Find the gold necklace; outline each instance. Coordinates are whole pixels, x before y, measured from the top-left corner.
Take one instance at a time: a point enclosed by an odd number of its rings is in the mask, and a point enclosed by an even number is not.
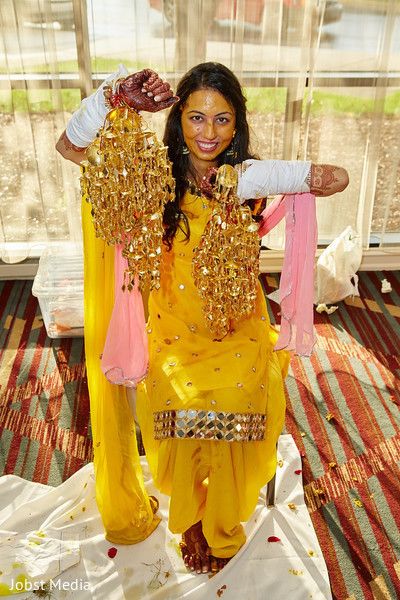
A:
[[[187,178],[185,178],[186,184],[187,184],[189,193],[194,196],[197,199],[201,198],[202,202],[202,208],[205,209],[209,208],[209,203],[211,199],[197,186],[197,184]]]
[[[185,181],[187,185],[188,189],[190,193],[191,194],[198,197],[201,197],[203,194],[201,190],[196,183],[192,181],[188,178],[185,178]]]

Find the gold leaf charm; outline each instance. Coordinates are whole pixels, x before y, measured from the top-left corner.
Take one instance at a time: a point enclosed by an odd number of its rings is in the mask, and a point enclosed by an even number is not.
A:
[[[175,182],[172,176],[172,166],[167,157],[166,148],[161,144],[136,112],[126,107],[119,107],[109,112],[96,140],[87,149],[87,160],[82,164],[81,187],[82,194],[92,205],[91,213],[96,235],[111,245],[122,244],[122,255],[127,261],[128,267],[126,271],[123,289],[131,290],[137,278],[141,287],[147,286],[151,289],[159,289],[162,238],[164,233],[163,222],[164,204],[174,199]]]
[[[234,168],[229,165],[222,165],[217,171],[212,204],[213,210],[200,241],[193,254],[192,267],[193,279],[199,294],[203,301],[203,313],[208,327],[218,341],[226,336],[233,328],[235,322],[250,315],[255,309],[259,264],[259,251],[258,226],[254,227],[251,211],[247,206],[241,206],[236,194],[238,176]]]

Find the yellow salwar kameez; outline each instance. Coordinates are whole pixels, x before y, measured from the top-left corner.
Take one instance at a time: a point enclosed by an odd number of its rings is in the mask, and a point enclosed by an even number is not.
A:
[[[150,535],[161,520],[153,514],[154,502],[145,491],[136,440],[135,424],[126,395],[126,388],[109,383],[100,369],[100,359],[114,302],[114,248],[95,236],[94,228],[91,217],[91,206],[83,199],[82,206],[82,220],[84,243],[84,321],[86,364],[90,401],[90,408],[94,453],[94,464],[96,483],[96,499],[105,530],[106,538],[113,543],[130,544],[140,542]]]
[[[249,518],[256,505],[260,488],[273,477],[276,467],[276,444],[284,424],[285,402],[283,379],[287,371],[289,356],[287,352],[274,352],[273,348],[278,336],[270,324],[265,300],[260,284],[258,288],[255,312],[248,318],[234,324],[234,331],[220,341],[215,340],[206,325],[201,300],[192,278],[192,256],[213,209],[206,198],[187,193],[181,205],[190,222],[190,240],[186,241],[183,233],[178,229],[170,252],[163,248],[160,289],[151,291],[149,302],[148,338],[149,342],[149,371],[145,381],[138,386],[137,407],[147,458],[156,486],[170,496],[169,529],[175,533],[182,533],[201,519],[204,534],[214,556],[224,558],[233,556],[246,541],[241,522]],[[177,438],[154,439],[154,412],[192,410],[197,411],[214,411],[224,413],[254,413],[266,415],[265,437],[264,441],[236,441]]]

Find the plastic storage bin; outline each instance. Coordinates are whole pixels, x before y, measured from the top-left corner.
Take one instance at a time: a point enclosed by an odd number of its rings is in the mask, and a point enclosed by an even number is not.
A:
[[[71,246],[59,246],[52,248],[48,248],[43,252],[39,262],[38,270],[32,288],[32,294],[37,297],[47,333],[50,338],[79,337],[84,335],[83,269],[83,253],[82,246],[75,244]]]

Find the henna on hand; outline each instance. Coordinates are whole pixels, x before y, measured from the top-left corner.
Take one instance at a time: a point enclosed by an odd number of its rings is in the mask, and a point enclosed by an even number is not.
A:
[[[347,186],[349,181],[347,171],[341,167],[325,164],[311,164],[311,173],[310,192],[318,196],[328,196],[344,190]]]
[[[150,69],[144,69],[125,78],[118,86],[117,92],[125,104],[138,111],[156,112],[170,107],[180,99],[173,94],[168,82],[164,82],[155,72]]]
[[[81,153],[85,152],[86,148],[87,147],[79,147],[75,145],[71,142],[67,136],[66,131],[64,130],[59,139],[58,144],[61,144],[64,148],[65,150],[70,151]]]

